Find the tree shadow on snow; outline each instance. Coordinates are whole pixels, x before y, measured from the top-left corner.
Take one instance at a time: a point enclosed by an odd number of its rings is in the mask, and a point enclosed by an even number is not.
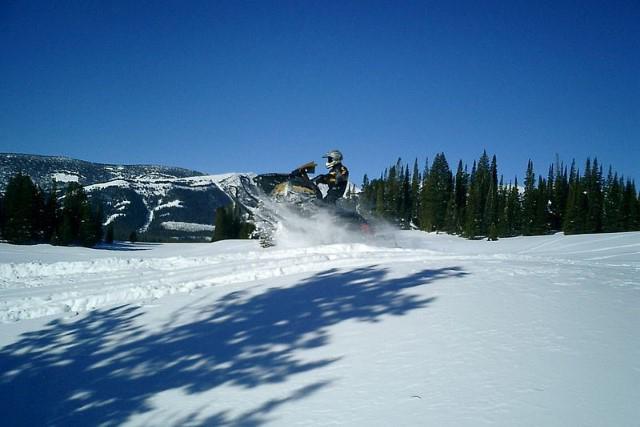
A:
[[[198,312],[193,321],[183,322],[173,319],[160,329],[148,330],[135,319],[144,313],[141,307],[129,305],[90,312],[76,319],[51,321],[44,329],[23,334],[17,342],[0,349],[0,404],[5,415],[2,425],[119,425],[131,417],[154,409],[149,399],[163,391],[179,389],[182,393],[194,394],[225,385],[248,388],[285,381],[293,375],[325,367],[337,361],[339,357],[308,360],[303,351],[323,346],[330,341],[330,326],[349,320],[377,322],[390,315],[399,316],[428,306],[436,298],[424,298],[406,291],[448,277],[460,277],[467,274],[457,267],[421,271],[407,277],[388,278],[386,269],[373,266],[349,271],[327,270],[289,287],[272,288],[258,294],[243,291],[230,293]],[[214,415],[200,410],[184,415],[177,401],[175,420],[168,416],[155,422],[164,425],[260,425],[267,421],[275,409],[287,403],[304,398],[327,386],[330,382],[317,382],[295,391],[289,396],[268,401],[245,413],[231,416],[231,408],[217,408],[221,403],[209,402],[218,412]]]

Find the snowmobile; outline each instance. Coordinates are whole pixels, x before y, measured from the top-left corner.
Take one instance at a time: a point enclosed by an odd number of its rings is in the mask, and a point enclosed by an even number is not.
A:
[[[333,219],[336,226],[367,235],[371,233],[371,228],[368,222],[357,210],[356,203],[351,200],[339,199],[334,205],[323,200],[323,191],[314,179],[310,178],[308,174],[314,174],[317,165],[314,161],[303,164],[289,173],[271,173],[258,175],[253,179],[259,194],[254,194],[258,202],[258,209],[254,211],[255,221],[258,235],[264,246],[270,246],[273,242],[273,235],[278,225],[286,220],[285,216],[280,212],[283,206],[296,213],[299,217],[313,220],[319,213],[323,212]]]
[[[316,162],[309,162],[291,171],[289,174],[273,173],[258,175],[255,179],[255,183],[262,192],[278,202],[286,202],[301,206],[317,200],[322,200],[322,192],[314,181],[309,178],[309,173],[314,174],[317,166]]]

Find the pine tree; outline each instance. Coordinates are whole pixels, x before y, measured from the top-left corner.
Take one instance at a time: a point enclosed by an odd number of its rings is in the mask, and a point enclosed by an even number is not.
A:
[[[62,245],[69,245],[73,243],[79,243],[80,227],[84,214],[83,207],[86,202],[86,197],[81,186],[77,183],[72,182],[68,186],[64,198],[62,212],[62,218],[60,236],[60,241]]]
[[[546,200],[544,202],[546,206],[547,213],[546,213],[548,225],[548,231],[553,230],[558,230],[558,228],[554,226],[558,222],[559,210],[556,204],[555,196],[556,174],[555,170],[554,165],[550,165],[548,172],[546,183],[545,198]]]
[[[44,242],[45,241],[45,199],[43,191],[39,186],[35,186],[35,191],[33,192],[32,221],[32,240],[35,242]]]
[[[496,229],[497,235],[500,237],[504,237],[508,236],[507,225],[505,216],[507,207],[507,203],[508,195],[507,188],[504,184],[504,180],[501,174],[498,187],[497,200],[497,209],[496,218],[497,222]]]
[[[602,171],[598,164],[597,158],[595,158],[593,162],[592,166],[585,183],[588,208],[586,218],[586,227],[585,231],[588,233],[598,233],[602,231],[603,200],[602,183]]]
[[[614,173],[610,166],[605,186],[604,193],[603,226],[603,232],[619,232],[624,230],[623,218],[622,216],[623,192],[624,184],[618,178],[617,173]]]
[[[484,219],[484,215],[486,210],[486,206],[489,196],[489,188],[491,184],[492,177],[491,176],[491,169],[488,154],[487,156],[486,149],[481,156],[478,162],[476,173],[477,174],[476,181],[478,187],[479,205],[479,234],[485,236],[488,234],[488,230],[489,224]]]
[[[386,208],[385,181],[381,178],[376,185],[375,198],[375,212],[378,217],[384,218],[386,213]]]
[[[626,231],[637,231],[640,227],[640,222],[638,218],[639,213],[638,208],[637,194],[634,181],[627,180],[624,189],[622,205],[622,219],[625,232]]]
[[[472,239],[480,235],[481,229],[480,225],[481,223],[481,209],[480,186],[478,182],[476,162],[474,161],[469,179],[469,189],[465,217],[464,236]]]
[[[425,230],[423,222],[424,211],[425,207],[425,201],[424,199],[426,195],[425,192],[429,178],[429,159],[427,156],[424,166],[419,187],[419,191],[417,195],[417,201],[418,209],[416,213],[416,221],[418,226],[420,230]]]
[[[414,162],[413,172],[411,178],[411,198],[412,202],[411,211],[411,220],[414,224],[418,225],[418,213],[420,210],[420,197],[419,197],[421,177],[418,167],[418,159],[416,158]]]
[[[234,203],[224,207],[220,207],[216,209],[214,232],[212,238],[212,242],[228,239],[243,239],[250,238],[256,228],[251,224],[243,221],[239,204]]]
[[[102,208],[100,205],[94,206],[87,202],[84,209],[83,224],[80,228],[80,234],[79,238],[82,245],[88,247],[92,247],[102,241],[104,233],[103,228],[104,216]]]
[[[469,175],[466,166],[463,167],[462,159],[458,164],[455,180],[454,196],[455,200],[455,230],[454,232],[462,235],[465,221],[468,187]]]
[[[496,222],[492,223],[491,224],[489,228],[488,239],[490,241],[496,241],[498,240],[498,236],[497,227],[495,223]]]
[[[484,210],[483,217],[483,229],[489,230],[492,224],[495,225],[498,221],[498,193],[497,170],[497,164],[496,157],[494,154],[489,171],[488,180],[488,188]],[[495,231],[497,235],[497,226]]]
[[[452,191],[447,205],[444,230],[445,231],[450,234],[456,234],[458,231],[458,227],[459,219],[457,218],[457,214],[458,210],[456,204],[455,191]]]
[[[563,164],[556,160],[555,176],[553,181],[552,196],[552,206],[551,229],[555,231],[560,231],[563,227],[569,189],[567,171]]]
[[[110,222],[107,226],[105,239],[105,243],[109,244],[113,244],[114,240],[114,227],[113,222]]]
[[[535,234],[536,204],[537,195],[535,185],[535,176],[533,166],[533,162],[529,160],[525,177],[525,185],[523,199],[523,209],[522,213],[523,217],[522,221],[523,227],[523,234],[529,236]]]
[[[444,153],[440,153],[435,156],[423,194],[422,200],[423,204],[422,213],[421,224],[424,230],[429,231],[444,230],[447,208],[447,204],[449,200],[452,189],[452,176]]]
[[[429,175],[429,159],[430,158],[426,157],[422,175],[422,188],[425,185]]]
[[[532,226],[532,230],[533,234],[538,235],[547,234],[550,229],[549,212],[550,196],[547,182],[539,175],[537,190],[536,189],[535,214]]]
[[[357,195],[358,205],[363,211],[370,213],[375,211],[376,203],[376,192],[377,184],[378,180],[374,179],[373,181],[370,181],[366,173],[363,178],[363,182],[360,194]]]
[[[230,216],[226,207],[220,207],[216,209],[215,215],[214,232],[212,238],[212,242],[228,239],[232,232],[232,225]]]
[[[567,234],[580,234],[586,232],[586,220],[588,209],[588,205],[584,183],[588,180],[581,176],[579,170],[576,170],[574,164],[572,164],[569,180],[569,191],[567,204],[567,208],[565,213],[564,232]],[[590,167],[590,162],[587,163]]]
[[[576,175],[577,175],[575,167],[575,160],[573,160],[571,166],[568,181],[567,203],[564,212],[563,231],[567,234],[574,234],[577,227],[577,223],[578,219],[577,210],[579,187],[579,181]]]
[[[370,182],[368,177],[366,173],[365,172],[363,179],[360,192],[358,196],[356,197],[360,200],[358,201],[364,205],[365,205],[369,206],[370,198]]]
[[[100,206],[94,208],[90,203],[83,188],[80,184],[73,182],[69,184],[65,193],[62,211],[61,230],[59,234],[59,240],[62,245],[78,244],[89,247],[93,246],[102,240],[102,211]]]
[[[400,160],[399,158],[397,163],[396,168],[398,174],[397,179],[397,186],[396,190],[397,192],[395,200],[395,204],[393,207],[393,216],[401,220],[402,222],[403,216],[403,208],[405,204],[404,196],[405,196],[403,185],[405,180],[405,170],[404,166],[400,164]]]
[[[640,230],[640,195],[635,189],[635,184],[636,183],[632,182],[632,188],[635,193],[637,197],[636,198],[635,209],[632,211],[635,211],[635,218],[634,222],[635,226],[634,231],[636,231]]]
[[[482,228],[489,230],[491,224],[495,225],[497,221],[497,189],[492,180],[490,184],[489,191],[487,197],[482,221],[483,225]]]
[[[515,178],[513,187],[510,192],[509,201],[511,211],[512,215],[511,223],[512,231],[509,235],[514,236],[521,235],[523,232],[523,210],[522,195],[519,187],[517,178]]]
[[[398,219],[397,210],[399,195],[399,171],[395,164],[388,169],[388,174],[385,186],[385,216],[390,219]]]
[[[240,228],[239,229],[238,238],[241,239],[248,239],[252,238],[256,229],[254,224],[253,224],[249,222],[241,222]]]
[[[402,188],[401,192],[401,196],[400,215],[402,224],[405,229],[409,229],[411,224],[412,214],[413,201],[412,199],[410,177],[408,165],[407,165],[403,174]]]
[[[50,191],[46,199],[44,207],[43,232],[44,232],[43,241],[51,243],[54,243],[55,239],[56,231],[59,225],[59,219],[57,195],[57,182],[54,180]]]
[[[19,173],[9,180],[6,190],[4,200],[4,212],[5,220],[4,237],[11,243],[21,244],[30,243],[36,241],[38,237],[37,229],[38,227],[37,213],[39,208],[39,192],[29,176]]]

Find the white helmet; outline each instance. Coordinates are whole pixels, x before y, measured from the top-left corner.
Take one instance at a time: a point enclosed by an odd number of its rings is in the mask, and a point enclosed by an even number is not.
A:
[[[343,157],[342,153],[338,150],[331,150],[321,157],[326,158],[327,158],[326,164],[326,168],[329,169],[333,168],[336,165],[341,163],[343,159]]]

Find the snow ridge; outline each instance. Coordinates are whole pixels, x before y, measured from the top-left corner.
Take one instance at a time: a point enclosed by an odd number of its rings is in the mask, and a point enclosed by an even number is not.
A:
[[[388,262],[415,262],[431,255],[433,251],[409,251],[390,248],[384,249],[360,244],[350,245],[340,244],[312,248],[248,252],[204,257],[132,258],[109,258],[90,261],[43,263],[0,264],[0,284],[4,297],[0,302],[0,321],[12,321],[68,312],[80,312],[110,305],[157,298],[179,292],[188,292],[205,287],[252,281],[323,270],[328,262],[337,267],[346,267],[364,263]],[[29,296],[23,296],[26,289]]]

